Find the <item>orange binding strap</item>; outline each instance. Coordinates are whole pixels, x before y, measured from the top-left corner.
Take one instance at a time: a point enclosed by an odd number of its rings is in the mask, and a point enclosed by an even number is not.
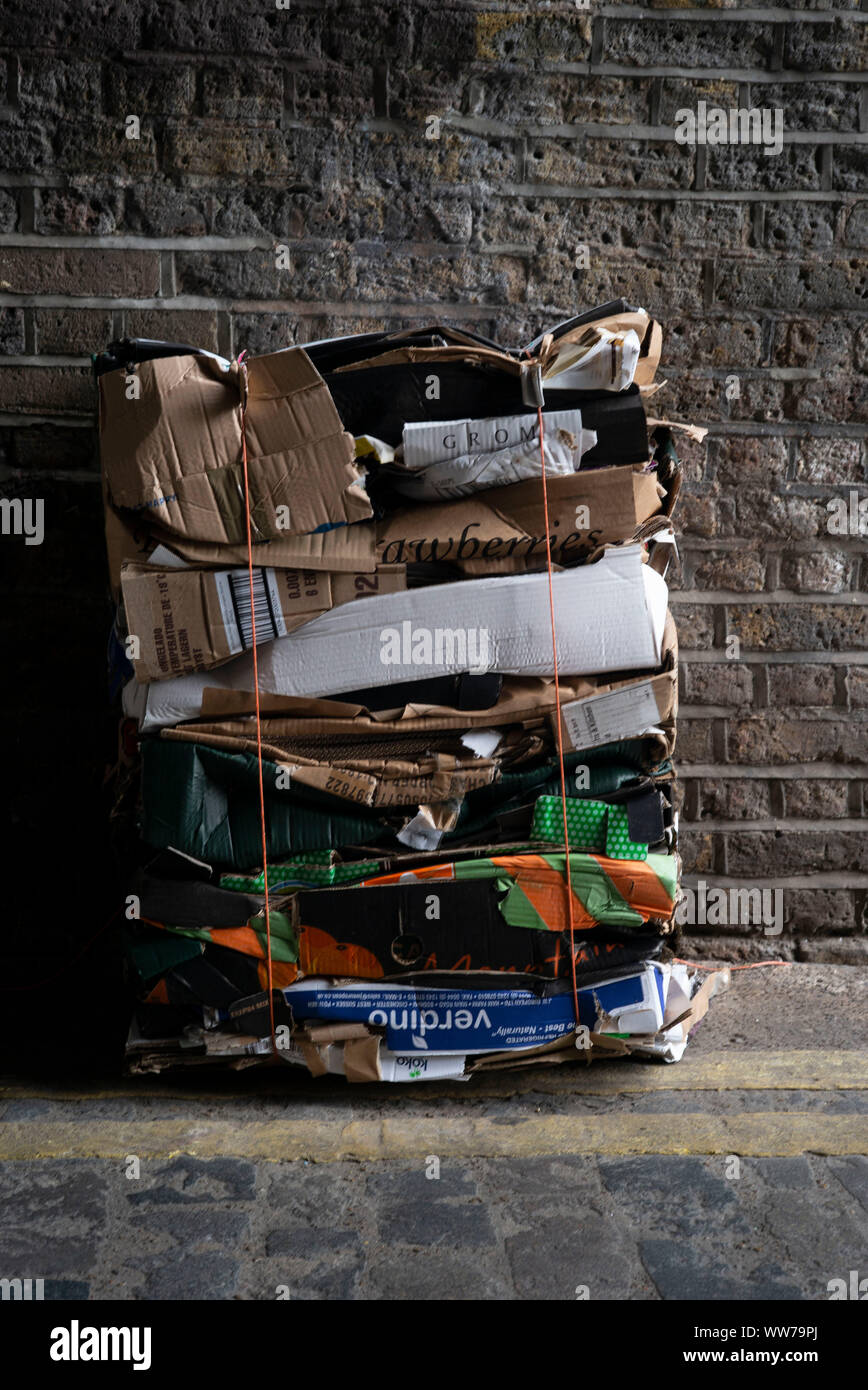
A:
[[[566,798],[565,772],[561,712],[556,626],[553,589],[553,577],[544,444],[544,421],[542,407],[537,405],[539,435],[542,489],[545,529],[546,553],[551,629],[552,633],[556,718],[557,746],[560,776],[565,854],[566,889],[570,938],[570,959],[575,1021],[578,1030],[580,1024],[580,1017],[576,969],[574,904],[571,882],[570,852]]]
[[[243,351],[237,359],[241,376],[241,405],[240,409],[241,447],[251,613],[251,637],[252,645],[260,818],[264,889],[264,900],[270,1035],[273,1056],[277,1056],[273,991],[273,973],[267,857],[267,841],[263,773],[262,743],[255,607],[251,516],[246,433],[247,367],[242,363]]]

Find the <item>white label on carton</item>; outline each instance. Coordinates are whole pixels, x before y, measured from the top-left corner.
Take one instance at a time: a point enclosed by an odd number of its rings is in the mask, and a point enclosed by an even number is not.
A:
[[[660,718],[651,680],[624,689],[571,702],[562,707],[564,722],[573,748],[580,749],[595,747],[645,733],[656,724]]]
[[[403,428],[404,463],[407,468],[414,469],[467,455],[493,453],[508,448],[520,448],[522,444],[538,442],[538,419],[533,413],[518,416],[503,416],[429,423],[408,423]],[[582,429],[581,412],[575,409],[570,411],[548,412],[544,418],[545,431],[552,437],[561,428],[580,437]]]
[[[164,544],[159,544],[147,558],[147,564],[152,565],[158,565],[164,568],[189,568],[189,564],[170,550]]]
[[[253,572],[253,590],[254,608],[251,616],[250,572],[243,570],[215,572],[214,578],[229,650],[234,655],[253,647],[253,617],[255,617],[256,645],[288,635],[281,606],[275,569],[256,567]]]
[[[405,1056],[391,1053],[381,1047],[378,1059],[382,1080],[390,1082],[406,1082],[430,1080],[453,1079],[465,1079],[466,1056],[447,1054],[427,1056],[415,1054]]]

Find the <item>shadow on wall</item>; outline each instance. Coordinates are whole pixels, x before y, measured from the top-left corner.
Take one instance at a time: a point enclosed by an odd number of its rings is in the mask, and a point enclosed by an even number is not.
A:
[[[7,598],[1,619],[6,657],[3,714],[5,728],[3,822],[3,967],[0,976],[0,1065],[4,1070],[49,1072],[54,1075],[89,1066],[109,1070],[121,1056],[127,1006],[121,970],[117,917],[102,931],[121,902],[119,881],[109,843],[110,794],[104,789],[106,770],[116,758],[117,722],[108,700],[105,653],[111,617],[108,597],[99,484],[71,483],[41,475],[37,484],[45,526],[41,544],[27,544],[24,534],[3,534],[0,546],[0,569]],[[3,488],[5,497],[29,495],[22,479]]]

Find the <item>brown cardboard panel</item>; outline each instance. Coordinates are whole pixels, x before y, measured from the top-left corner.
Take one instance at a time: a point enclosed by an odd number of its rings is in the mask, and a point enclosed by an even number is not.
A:
[[[367,747],[362,737],[356,743],[354,727],[350,738],[331,748],[308,725],[293,738],[282,730],[285,721],[262,720],[262,755],[286,771],[290,784],[304,785],[367,807],[407,806],[461,800],[469,792],[498,780],[504,756],[513,765],[544,753],[547,743],[541,735],[517,731],[505,741],[503,753],[488,758],[476,757],[470,750],[417,752],[408,741],[404,749],[400,737],[390,741],[392,752]],[[223,749],[229,752],[256,752],[257,742],[249,721],[225,721],[214,724],[197,724],[164,730],[162,736]],[[455,747],[456,739],[448,737],[446,746]],[[316,742],[324,743],[322,753],[317,755]],[[332,728],[325,731],[336,738]]]
[[[137,364],[132,387],[126,369],[100,376],[100,440],[103,465],[112,501],[119,508],[147,511],[166,533],[202,542],[240,544],[246,539],[241,462],[241,390],[246,379],[248,468],[254,536],[260,539],[307,533],[324,524],[341,525],[371,516],[371,510],[354,457],[354,441],[343,429],[327,387],[302,348],[252,359],[243,370],[235,362],[227,372],[213,358],[190,356],[159,358]]]
[[[145,682],[216,667],[252,645],[253,629],[250,619],[250,576],[246,569],[216,571],[125,564],[120,573],[128,633],[137,639],[133,663],[137,680]],[[255,568],[253,575],[257,644],[283,636],[333,605],[333,593],[328,573]]]
[[[299,536],[283,534],[278,538],[252,545],[254,564],[276,567],[327,570],[333,572],[373,572],[377,567],[375,542],[376,536],[374,523],[363,522],[350,526],[341,526],[329,531]],[[155,526],[152,530],[153,539],[167,544],[181,557],[191,563],[214,566],[225,566],[229,564],[246,564],[248,559],[246,544],[217,544],[198,541],[165,533]]]

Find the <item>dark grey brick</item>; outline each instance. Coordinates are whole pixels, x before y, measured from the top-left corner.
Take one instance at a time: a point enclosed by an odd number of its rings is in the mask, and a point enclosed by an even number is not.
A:
[[[368,1174],[365,1187],[366,1197],[372,1201],[390,1200],[416,1201],[426,1203],[454,1197],[466,1199],[477,1195],[478,1186],[472,1175],[444,1158],[441,1164],[439,1179],[428,1179],[425,1174],[425,1168],[421,1165],[411,1170],[396,1170],[390,1167]]]
[[[2,308],[0,312],[0,354],[21,354],[25,351],[24,318],[23,310],[14,308]]]
[[[287,1279],[280,1281],[288,1285],[292,1301],[347,1301],[355,1298],[358,1275],[356,1269],[349,1269],[320,1266],[306,1272],[293,1280]]]
[[[506,1249],[515,1286],[520,1298],[575,1301],[579,1285],[587,1287],[590,1300],[628,1296],[634,1283],[635,1248],[614,1216],[564,1205],[558,1220],[536,1221],[526,1230],[506,1240]]]
[[[175,1204],[165,1209],[144,1210],[136,1216],[136,1227],[148,1230],[165,1232],[188,1249],[195,1245],[206,1243],[230,1245],[245,1236],[249,1227],[249,1215],[244,1212],[219,1210],[209,1204],[187,1206],[180,1208]]]
[[[723,1299],[736,1299],[740,1301],[797,1300],[811,1296],[782,1276],[778,1277],[765,1269],[746,1279],[734,1279],[725,1272],[719,1260],[713,1256],[705,1256],[684,1241],[668,1240],[644,1240],[639,1245],[641,1258],[663,1300],[717,1301]]]
[[[346,1253],[357,1256],[361,1249],[360,1237],[357,1231],[326,1228],[297,1227],[292,1229],[281,1229],[271,1232],[266,1239],[266,1251],[269,1256],[287,1256],[295,1258],[310,1258],[316,1256],[339,1257]]]
[[[514,1196],[525,1198],[548,1198],[556,1202],[562,1201],[564,1193],[568,1192],[574,1197],[577,1192],[596,1193],[601,1189],[595,1159],[576,1155],[566,1155],[556,1158],[507,1159],[485,1161],[482,1168],[485,1191],[489,1198],[509,1200]]]
[[[495,1242],[495,1236],[486,1207],[480,1203],[469,1202],[457,1203],[435,1200],[433,1193],[429,1201],[387,1203],[379,1215],[379,1225],[382,1238],[392,1243],[432,1246],[492,1246]]]
[[[868,1212],[868,1159],[864,1156],[854,1156],[848,1158],[828,1160],[828,1168],[832,1174],[861,1205]]]
[[[147,1276],[144,1288],[144,1297],[156,1300],[204,1300],[213,1301],[232,1297],[237,1285],[239,1266],[237,1261],[221,1254],[189,1255],[176,1261],[167,1260],[164,1256],[158,1257],[156,1265]]]
[[[137,1183],[130,1181],[127,1197],[131,1205],[150,1204],[156,1205],[217,1202],[231,1200],[249,1201],[255,1197],[256,1168],[253,1164],[244,1160],[230,1158],[200,1159],[184,1156],[172,1160],[168,1163],[152,1166],[150,1162],[143,1163],[141,1183],[153,1182],[154,1185],[140,1189]]]
[[[364,1274],[360,1288],[362,1298],[375,1296],[385,1300],[418,1301],[470,1301],[514,1299],[515,1295],[511,1281],[505,1273],[501,1275],[491,1265],[496,1262],[488,1256],[483,1265],[476,1259],[460,1259],[436,1252],[402,1252],[401,1256],[372,1262]]]
[[[807,1159],[803,1157],[796,1158],[762,1158],[754,1160],[745,1160],[745,1165],[755,1169],[767,1184],[773,1188],[799,1189],[804,1190],[814,1187],[814,1177]]]
[[[44,1301],[71,1301],[88,1300],[90,1292],[90,1284],[85,1281],[69,1279],[46,1279],[44,1285]]]

